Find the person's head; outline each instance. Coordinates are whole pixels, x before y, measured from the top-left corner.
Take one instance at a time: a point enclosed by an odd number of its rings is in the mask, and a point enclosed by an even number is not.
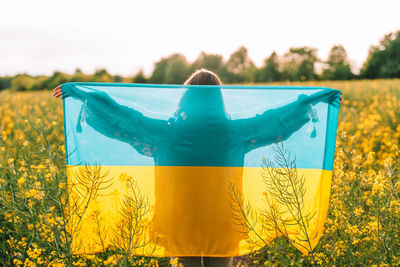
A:
[[[221,82],[219,78],[214,72],[204,69],[199,69],[194,72],[184,83],[184,85],[221,85]]]
[[[195,85],[192,87],[188,87],[181,98],[174,117],[179,120],[183,113],[182,121],[187,121],[186,116],[191,120],[192,119],[196,121],[206,120],[212,117],[221,116],[226,118],[226,114],[221,90],[218,85],[222,83],[217,75],[211,71],[204,69],[199,69],[192,74],[185,82],[184,85]],[[216,87],[208,87],[202,85],[217,85]]]

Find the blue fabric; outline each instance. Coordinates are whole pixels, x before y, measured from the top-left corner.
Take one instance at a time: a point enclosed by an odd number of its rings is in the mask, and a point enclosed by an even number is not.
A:
[[[279,140],[283,140],[286,148],[296,157],[297,168],[307,168],[332,170],[336,136],[340,91],[328,88],[314,87],[235,86],[203,86],[131,84],[85,83],[68,83],[62,85],[63,94],[70,97],[64,98],[64,122],[66,141],[67,165],[101,164],[111,166],[213,166],[242,167],[259,167],[263,158],[274,154],[270,145]]]

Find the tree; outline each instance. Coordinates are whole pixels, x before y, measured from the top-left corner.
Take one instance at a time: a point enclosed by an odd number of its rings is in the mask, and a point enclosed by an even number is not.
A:
[[[386,34],[378,46],[371,46],[369,51],[369,55],[360,72],[361,77],[368,78],[391,78],[400,77],[400,31],[396,31],[398,32]]]
[[[119,75],[114,75],[113,78],[113,82],[118,83],[124,82],[123,81],[123,77]]]
[[[179,84],[183,83],[186,79],[190,72],[190,67],[185,57],[181,54],[175,53],[166,58],[162,58],[157,62],[155,63],[153,72],[149,80],[152,83],[160,84],[163,83],[168,83]]]
[[[281,78],[281,74],[279,70],[279,60],[278,56],[275,51],[264,61],[264,66],[257,72],[256,81],[259,82],[268,82],[279,81]]]
[[[11,83],[11,90],[16,91],[27,91],[32,90],[32,88],[35,84],[35,79],[31,76],[27,74],[21,74],[13,77]]]
[[[208,54],[202,51],[197,58],[191,65],[191,69],[194,70],[202,68],[204,68],[217,73],[224,67],[223,64],[223,59],[222,55],[216,54]]]
[[[8,76],[4,77],[0,77],[0,90],[6,89],[11,87],[11,82],[12,78]]]
[[[222,81],[229,81],[229,76],[226,67],[223,60],[223,56],[218,54],[208,54],[202,51],[194,62],[192,63],[190,68],[191,72],[192,72],[198,69],[204,68],[214,72],[220,77]]]
[[[282,60],[281,70],[283,78],[287,80],[294,80],[298,81],[303,80],[311,80],[316,78],[315,70],[314,65],[318,60],[317,53],[317,49],[311,47],[306,46],[302,47],[291,48],[283,57]]]
[[[46,89],[45,84],[48,78],[47,76],[42,75],[40,76],[36,76],[32,78],[34,78],[34,82],[30,90],[41,90]]]
[[[228,78],[230,82],[240,83],[241,82],[254,82],[255,78],[256,70],[255,64],[252,61],[248,55],[248,51],[246,47],[242,46],[232,53],[226,64],[227,71],[229,76]]]
[[[150,81],[151,83],[160,84],[164,83],[165,76],[167,64],[168,64],[168,60],[165,58],[161,58],[159,61],[154,64],[154,68],[152,74],[150,78]]]
[[[347,80],[353,78],[354,74],[352,73],[346,51],[342,45],[336,45],[331,48],[329,53],[328,58],[326,62],[327,66],[323,71],[322,76],[323,79],[334,80]]]
[[[164,82],[168,84],[182,84],[187,78],[190,73],[189,65],[185,57],[181,54],[176,53],[176,54],[171,55],[168,59],[168,63],[166,67],[165,74],[165,78]]]
[[[89,81],[91,80],[90,76],[84,74],[81,70],[82,69],[77,68],[71,78],[71,82],[84,82]]]
[[[52,89],[63,83],[68,82],[72,79],[71,78],[70,76],[58,71],[55,71],[52,76],[49,77],[43,84],[43,89]]]
[[[108,70],[102,69],[97,69],[93,75],[91,81],[96,82],[111,82],[113,81],[113,77],[106,71]]]
[[[132,78],[132,82],[135,83],[147,83],[148,81],[148,80],[145,76],[142,69]]]
[[[152,74],[149,80],[152,83],[166,83],[179,84],[183,83],[186,79],[190,72],[189,65],[185,57],[181,54],[175,53],[166,58],[161,58],[161,60],[155,63],[154,69]]]

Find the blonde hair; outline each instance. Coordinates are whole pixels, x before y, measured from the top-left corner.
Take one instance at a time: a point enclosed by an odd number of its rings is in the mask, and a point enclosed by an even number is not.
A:
[[[206,69],[199,69],[194,72],[184,83],[184,85],[220,85],[222,84],[220,78],[213,72]]]

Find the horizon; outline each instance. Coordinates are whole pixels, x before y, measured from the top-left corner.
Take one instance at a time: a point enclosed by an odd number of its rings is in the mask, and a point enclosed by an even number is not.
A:
[[[55,71],[73,74],[78,67],[85,73],[92,73],[97,69],[106,69],[111,75],[131,76],[137,74],[141,68],[147,77],[151,74],[155,62],[174,53],[181,53],[192,63],[202,51],[211,54],[221,54],[225,62],[233,52],[241,46],[245,46],[248,50],[250,59],[260,68],[265,60],[274,50],[280,57],[292,47],[309,46],[318,49],[318,57],[325,61],[332,46],[339,44],[345,48],[353,70],[356,74],[367,58],[370,47],[378,44],[384,35],[400,30],[400,22],[396,10],[400,9],[400,1],[388,0],[377,6],[375,1],[357,1],[349,3],[343,0],[320,2],[316,0],[309,0],[308,4],[291,1],[268,3],[261,1],[253,1],[245,6],[239,1],[220,1],[216,3],[208,0],[196,5],[176,0],[166,2],[151,1],[136,3],[119,0],[110,5],[105,1],[87,1],[81,3],[77,0],[56,2],[45,0],[34,2],[24,1],[10,2],[0,4],[4,14],[0,18],[0,76],[26,73],[30,75],[50,75]],[[207,38],[201,37],[205,31]]]

